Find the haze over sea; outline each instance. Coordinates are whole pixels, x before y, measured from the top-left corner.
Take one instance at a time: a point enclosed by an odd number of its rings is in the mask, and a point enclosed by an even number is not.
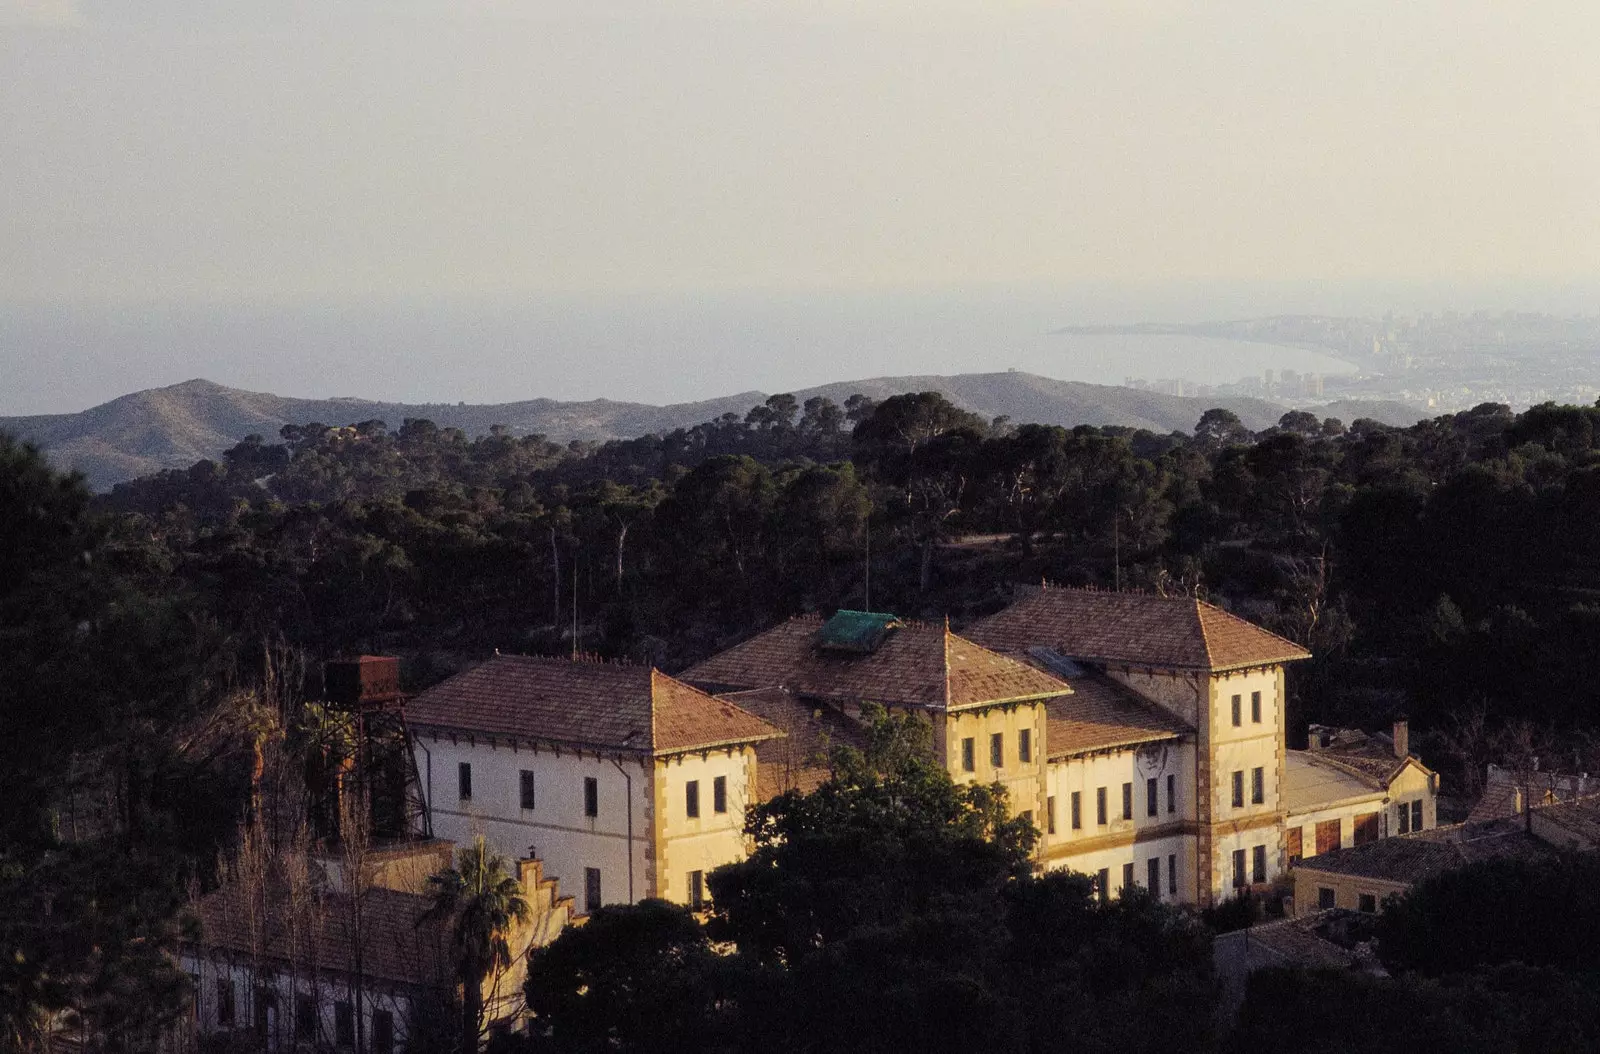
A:
[[[1335,358],[1301,349],[1191,337],[1058,335],[1061,326],[1218,320],[1291,313],[1380,314],[1387,310],[1585,310],[1583,291],[1389,287],[1302,289],[1197,285],[1160,287],[998,288],[920,291],[763,293],[525,298],[514,302],[426,301],[357,304],[13,306],[0,314],[0,415],[73,412],[132,391],[203,377],[232,387],[306,397],[346,396],[412,402],[496,403],[543,397],[566,400],[598,398],[655,403],[691,401],[756,389],[772,393],[833,381],[886,375],[991,372],[1014,368],[1066,380],[1120,385],[1126,377],[1180,377],[1203,383],[1229,382],[1271,368],[1335,374],[1352,368]]]

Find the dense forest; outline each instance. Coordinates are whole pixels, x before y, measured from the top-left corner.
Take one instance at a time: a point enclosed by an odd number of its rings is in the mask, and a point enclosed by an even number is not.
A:
[[[185,899],[208,881],[249,807],[265,744],[285,739],[320,658],[360,651],[401,654],[410,684],[421,686],[492,650],[627,656],[674,670],[793,613],[852,606],[962,622],[1006,604],[1014,584],[1039,581],[1202,595],[1307,645],[1317,657],[1291,671],[1291,740],[1312,720],[1372,727],[1409,715],[1426,756],[1468,793],[1500,730],[1556,729],[1574,764],[1592,771],[1600,646],[1600,408],[1486,406],[1404,428],[1286,414],[1277,427],[1252,435],[1227,411],[1208,411],[1190,435],[980,421],[932,392],[837,404],[775,396],[748,412],[661,436],[565,447],[498,429],[476,439],[422,422],[290,426],[274,442],[252,437],[213,461],[132,482],[98,499],[31,449],[0,436],[0,796],[0,1021],[17,1044],[42,1007],[73,1005],[90,1028],[128,1038],[151,1034],[182,1007],[184,981],[167,964]],[[1074,888],[1039,888],[1081,936],[1124,925],[1179,942],[1162,946],[1188,999],[1209,983],[1180,924],[1158,912],[1100,920]],[[962,918],[1019,911],[1009,937],[973,950],[998,979],[1011,976],[1041,904],[978,900]],[[1454,989],[1419,980],[1406,997],[1446,1014]],[[1271,1006],[1297,998],[1292,977],[1244,1020],[1266,1030]],[[1488,991],[1532,981],[1504,970],[1471,982]],[[1027,1007],[984,1005],[996,1022],[1026,1020]],[[797,975],[786,999],[823,998]],[[1351,987],[1351,1006],[1385,997]],[[708,938],[655,921],[691,944]]]

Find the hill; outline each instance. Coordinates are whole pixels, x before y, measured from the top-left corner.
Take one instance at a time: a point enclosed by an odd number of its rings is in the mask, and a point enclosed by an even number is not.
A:
[[[492,405],[391,403],[356,399],[304,399],[230,389],[203,379],[135,393],[75,414],[0,418],[0,428],[39,444],[56,464],[81,470],[96,490],[107,490],[118,482],[163,469],[185,467],[205,458],[215,458],[250,433],[272,439],[284,425],[317,422],[340,426],[378,418],[397,428],[406,418],[425,418],[476,437],[498,423],[519,435],[539,433],[559,442],[624,438],[686,427],[730,413],[741,414],[766,397],[754,391],[703,401],[660,406],[605,400],[570,402],[542,399]],[[828,384],[793,393],[801,401],[820,394],[840,403],[856,392],[878,399],[908,391],[939,390],[954,402],[987,418],[1005,415],[1017,423],[1123,425],[1160,431],[1189,431],[1206,408],[1221,406],[1232,410],[1253,430],[1274,424],[1286,407],[1261,399],[1181,397],[1125,388],[1056,380],[1022,372],[888,377]],[[1368,417],[1400,426],[1414,423],[1424,414],[1401,403],[1343,403],[1317,411],[1343,418]]]

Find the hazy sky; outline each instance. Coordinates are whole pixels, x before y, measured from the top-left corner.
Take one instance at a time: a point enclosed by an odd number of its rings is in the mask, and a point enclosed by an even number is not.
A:
[[[1600,3],[1448,0],[1031,3],[1020,0],[353,0],[0,0],[0,304],[94,300],[272,300],[659,290],[801,289],[1095,280],[1594,279],[1600,267]]]

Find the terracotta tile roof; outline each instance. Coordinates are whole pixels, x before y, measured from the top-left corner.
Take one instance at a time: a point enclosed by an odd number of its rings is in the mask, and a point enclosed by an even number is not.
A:
[[[1306,659],[1311,653],[1292,642],[1210,604],[1188,597],[1162,597],[1148,594],[1045,587],[1023,597],[1009,607],[970,626],[963,632],[973,640],[993,650],[1014,654],[1042,645],[1081,660],[1162,668],[1220,671]]]
[[[1214,943],[1214,954],[1220,965],[1224,956],[1238,958],[1245,971],[1278,966],[1299,966],[1317,969],[1346,969],[1358,964],[1355,952],[1328,939],[1322,932],[1338,916],[1349,916],[1350,912],[1335,909],[1293,918],[1266,922],[1216,936]]]
[[[1323,763],[1341,768],[1359,778],[1366,779],[1386,789],[1408,763],[1414,763],[1428,772],[1432,771],[1423,764],[1414,752],[1402,757],[1395,756],[1393,736],[1385,732],[1369,733],[1355,729],[1333,729],[1325,730],[1331,737],[1326,746],[1316,747],[1317,734],[1321,726],[1311,727],[1313,748],[1310,752]]]
[[[373,887],[362,898],[362,972],[371,978],[419,986],[448,988],[453,985],[447,924],[443,922],[418,923],[431,904],[426,896]],[[286,898],[280,890],[269,894],[268,922],[259,937],[263,957],[281,965],[305,964],[314,956],[316,970],[354,973],[354,946],[349,897],[338,893],[323,894],[314,944],[303,934],[290,934]],[[223,887],[199,899],[192,907],[202,926],[201,949],[217,949],[248,957],[253,951],[248,900],[236,887]]]
[[[1294,868],[1310,871],[1370,878],[1386,882],[1413,884],[1480,860],[1509,856],[1540,858],[1550,855],[1552,851],[1546,844],[1524,831],[1520,825],[1513,822],[1487,825],[1464,825],[1434,829],[1420,834],[1384,838],[1364,845],[1334,850],[1303,859]]]
[[[1047,700],[1047,748],[1050,759],[1094,751],[1175,739],[1192,730],[1181,720],[1146,701],[1129,689],[1104,676],[1085,671],[1079,676],[1065,678],[1074,694]]]
[[[1040,699],[1071,692],[1063,682],[1022,662],[995,653],[951,633],[945,625],[909,622],[887,634],[875,650],[863,655],[818,647],[822,619],[811,616],[794,618],[706,660],[680,675],[686,681],[719,691],[785,686],[801,696],[843,702],[875,702],[887,706],[953,710],[997,702]]]
[[[830,776],[826,755],[830,748],[845,746],[861,749],[866,746],[866,734],[861,725],[831,707],[802,699],[786,688],[769,688],[728,694],[723,696],[787,733],[783,738],[764,741],[756,746],[758,765],[758,796],[763,801],[791,789],[807,793],[814,790]]]
[[[660,754],[762,740],[782,733],[754,715],[646,666],[515,656],[497,656],[410,699],[404,708],[408,722],[414,726],[491,735],[506,735],[582,746]]]

